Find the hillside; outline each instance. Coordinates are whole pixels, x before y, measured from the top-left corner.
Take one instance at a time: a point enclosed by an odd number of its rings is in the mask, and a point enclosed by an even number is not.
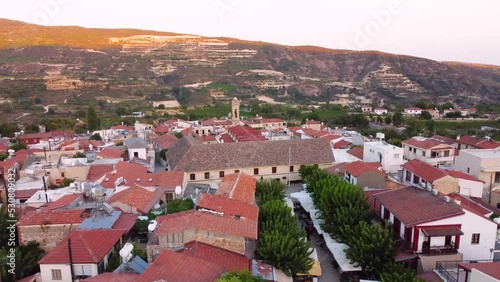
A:
[[[500,66],[479,65],[451,62],[439,62],[421,58],[370,51],[364,52],[329,49],[311,46],[283,46],[269,43],[244,41],[230,38],[210,38],[201,36],[129,29],[90,29],[78,27],[46,27],[15,21],[0,19],[0,102],[17,112],[44,113],[43,107],[51,104],[58,105],[58,110],[69,113],[81,110],[81,106],[99,100],[126,105],[147,106],[150,101],[166,101],[175,99],[183,105],[212,103],[214,99],[228,99],[234,96],[249,99],[264,95],[277,101],[306,103],[329,102],[345,104],[380,103],[407,105],[422,99],[435,103],[451,102],[463,106],[474,105],[480,102],[500,103]]]

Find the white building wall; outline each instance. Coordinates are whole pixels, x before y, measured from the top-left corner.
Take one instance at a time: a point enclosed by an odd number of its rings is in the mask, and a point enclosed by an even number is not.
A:
[[[69,265],[70,264],[40,264],[41,279],[44,282],[58,281],[56,282],[64,281],[72,281],[71,276],[71,271]],[[52,269],[57,269],[61,270],[61,277],[62,279],[53,280],[52,277]]]
[[[137,152],[138,154],[138,158],[145,159],[147,159],[147,152],[146,148],[141,148],[139,149],[129,149],[128,151],[130,160],[134,158],[134,153]]]
[[[368,162],[380,162],[379,151],[382,155],[382,161],[381,163],[384,171],[394,173],[401,169],[400,166],[404,163],[403,156],[404,152],[402,148],[396,146],[390,145],[383,145],[379,142],[365,142],[363,150],[363,161]]]
[[[476,269],[472,269],[469,281],[478,282],[500,282],[500,280],[492,277]]]
[[[483,183],[481,182],[474,181],[463,179],[458,179],[459,183],[460,190],[460,194],[465,195],[471,197],[481,198],[483,194]]]
[[[460,237],[460,246],[458,251],[463,254],[463,260],[475,260],[490,259],[490,249],[495,247],[497,225],[493,221],[470,212],[464,209],[465,214],[450,218],[434,221],[430,223],[420,225],[422,226],[445,225],[462,224],[461,230],[465,234]],[[471,244],[472,234],[474,233],[479,233],[480,237],[479,244]],[[425,236],[420,228],[418,247],[421,252],[422,242],[425,241]],[[433,237],[431,241],[431,246],[437,244],[438,244],[437,238],[442,238],[444,243],[444,237]],[[451,241],[454,241],[453,236]]]

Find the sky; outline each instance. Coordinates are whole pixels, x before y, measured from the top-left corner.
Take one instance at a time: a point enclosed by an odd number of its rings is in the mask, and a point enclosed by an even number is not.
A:
[[[288,0],[69,0],[29,0],[15,1],[11,0],[2,2],[0,17],[46,25],[73,25],[100,28],[134,28],[212,36],[224,36],[242,39],[277,43],[287,45],[313,45],[336,49],[365,50],[376,50],[389,53],[411,55],[441,61],[457,61],[500,65],[500,0],[437,0]]]

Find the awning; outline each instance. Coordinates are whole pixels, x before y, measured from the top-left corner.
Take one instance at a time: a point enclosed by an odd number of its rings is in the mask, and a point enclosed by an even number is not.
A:
[[[339,266],[342,271],[343,272],[358,271],[362,271],[361,267],[357,266],[356,266],[350,262],[350,260],[346,258],[345,250],[349,248],[349,246],[345,244],[337,242],[337,241],[332,238],[326,233],[322,234],[324,235],[326,245],[332,254],[335,260]]]
[[[422,228],[422,231],[426,236],[431,237],[453,236],[460,235],[464,235],[464,233],[457,227],[442,227],[438,228]]]
[[[297,273],[296,276],[321,276],[322,274],[321,266],[319,261],[317,260],[315,260],[313,265],[311,269],[306,273]]]
[[[300,202],[303,209],[308,212],[312,209],[316,209],[312,200],[309,194],[305,191],[301,191],[299,192],[291,193],[290,197],[296,199]]]

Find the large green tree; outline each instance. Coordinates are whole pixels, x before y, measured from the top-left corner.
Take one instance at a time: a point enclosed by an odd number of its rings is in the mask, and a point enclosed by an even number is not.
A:
[[[275,200],[279,200],[283,201],[285,196],[286,190],[287,189],[286,184],[278,180],[275,179],[271,180],[261,180],[257,182],[255,196],[256,194],[256,199],[259,206],[267,202]]]
[[[391,263],[385,267],[384,272],[380,276],[381,282],[400,282],[402,281],[407,282],[424,282],[424,279],[418,278],[417,279],[415,271],[404,267],[402,264]]]
[[[371,224],[363,221],[355,226],[346,225],[342,227],[342,231],[346,236],[346,243],[350,248],[346,250],[346,256],[353,264],[362,268],[363,272],[378,277],[382,274],[386,266],[393,262],[393,256],[395,247],[395,243],[392,237],[392,229],[389,224]]]
[[[254,276],[247,270],[246,270],[239,272],[234,271],[226,272],[224,275],[215,282],[262,282],[266,281],[262,278],[258,276]]]
[[[99,118],[96,112],[94,107],[90,106],[87,109],[87,128],[89,131],[93,131],[99,129],[99,125],[100,123]]]
[[[259,240],[257,251],[257,257],[281,270],[286,274],[290,276],[293,274],[305,272],[311,269],[314,261],[310,256],[313,250],[311,248],[310,242],[306,240],[305,232],[301,229],[290,230],[290,232],[281,232],[282,228],[278,227],[274,230],[269,230],[264,232]]]
[[[336,176],[331,176],[320,180],[316,183],[321,189],[321,193],[319,199],[318,207],[321,212],[321,217],[324,221],[322,228],[334,238],[344,242],[347,241],[349,235],[342,232],[344,226],[355,226],[362,221],[370,221],[372,214],[369,205],[366,201],[363,191],[357,186],[350,184]]]

